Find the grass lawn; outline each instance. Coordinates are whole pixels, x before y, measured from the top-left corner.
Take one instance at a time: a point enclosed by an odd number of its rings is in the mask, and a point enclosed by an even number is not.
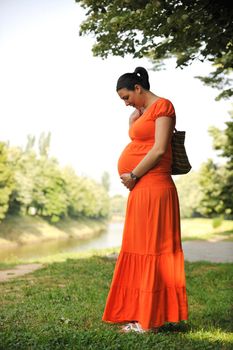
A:
[[[90,254],[74,254],[70,259],[45,264],[45,268],[29,275],[1,284],[0,307],[0,349],[9,350],[44,349],[48,350],[59,349],[75,349],[80,350],[93,349],[146,350],[153,349],[166,350],[175,349],[179,350],[208,349],[224,350],[233,348],[233,336],[231,328],[231,311],[232,297],[231,280],[233,269],[233,264],[216,264],[203,262],[197,263],[185,263],[189,309],[189,321],[178,324],[174,327],[167,323],[158,334],[122,334],[118,332],[119,326],[103,323],[101,319],[114,267],[115,262],[105,257],[106,250]]]
[[[190,219],[182,219],[181,224],[182,240],[216,240],[233,241],[233,220],[223,220],[220,226],[216,227],[213,227],[213,219],[203,218],[192,218]]]

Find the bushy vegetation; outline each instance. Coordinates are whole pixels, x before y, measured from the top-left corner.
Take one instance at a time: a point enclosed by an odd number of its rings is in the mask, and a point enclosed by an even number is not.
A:
[[[72,168],[61,168],[58,162],[55,158],[49,156],[50,134],[46,135],[42,134],[38,141],[39,150],[35,150],[35,137],[29,136],[25,149],[18,147],[11,147],[7,144],[2,142],[0,144],[0,220],[2,220],[9,214],[36,215],[47,219],[51,222],[57,222],[62,218],[69,216],[75,218],[83,217],[92,218],[106,218],[109,214],[109,196],[107,190],[102,184],[97,182],[90,178],[78,176]]]
[[[233,219],[233,153],[233,111],[230,114],[230,120],[226,122],[226,128],[223,130],[213,127],[209,127],[209,132],[213,139],[213,148],[219,152],[219,156],[225,159],[225,163],[219,164],[210,159],[203,163],[199,171],[195,172],[193,171],[186,175],[181,177],[175,182],[179,193],[181,209],[181,216],[187,218],[201,216],[212,218],[217,217],[223,217],[227,219]]]
[[[112,218],[113,217],[123,217],[125,216],[127,201],[127,197],[125,197],[121,195],[116,195],[111,197],[110,206],[110,210]]]

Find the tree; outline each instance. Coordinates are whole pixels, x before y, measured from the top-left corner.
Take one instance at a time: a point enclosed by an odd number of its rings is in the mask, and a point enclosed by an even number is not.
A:
[[[226,130],[220,130],[217,128],[212,127],[209,131],[213,139],[213,145],[214,149],[220,152],[219,156],[224,158],[226,160],[225,167],[224,177],[223,181],[221,185],[222,185],[221,197],[224,203],[224,210],[225,214],[227,214],[231,217],[233,217],[233,158],[233,111],[229,112],[230,117],[229,121],[225,122],[226,126]]]
[[[70,217],[77,218],[85,216],[85,214],[86,208],[88,204],[86,201],[86,196],[85,194],[88,190],[86,185],[85,187],[85,182],[81,177],[77,176],[73,168],[69,167],[65,167],[63,170],[63,178],[65,182],[65,191],[67,195],[68,201],[68,214]]]
[[[113,195],[115,196],[111,197],[110,204],[110,211],[112,216],[118,216],[123,218],[125,214],[126,210],[127,202],[127,197],[125,197],[121,195]]]
[[[14,175],[14,187],[10,199],[9,213],[13,214],[18,213],[25,215],[32,213],[47,218],[52,222],[56,222],[67,213],[67,199],[64,187],[64,182],[60,168],[55,158],[48,158],[50,138],[50,134],[47,137],[43,132],[38,139],[38,153],[34,148],[36,139],[35,136],[29,135],[25,149],[17,148],[9,148],[9,156],[10,162]]]
[[[27,138],[27,143],[25,148],[25,152],[28,153],[33,150],[34,146],[35,146],[36,138],[34,135],[28,135]]]
[[[34,189],[33,198],[33,206],[37,207],[37,212],[39,215],[48,219],[54,223],[59,221],[63,217],[67,215],[68,199],[65,190],[65,182],[62,175],[62,172],[56,159],[54,158],[49,158],[41,157],[38,161],[38,165],[40,172]]]
[[[75,218],[83,217],[98,218],[105,218],[109,216],[109,197],[107,192],[105,188],[100,184],[91,179],[84,177],[77,176],[74,170],[70,167],[63,168],[63,178],[65,182],[65,191],[67,195],[68,203],[68,216]]]
[[[10,196],[12,192],[13,188],[13,173],[12,168],[9,161],[8,153],[8,149],[6,144],[2,142],[0,142],[0,221],[4,219],[9,207]]]
[[[106,171],[104,171],[102,175],[101,180],[102,185],[105,189],[108,193],[109,192],[110,186],[110,176],[108,172]]]
[[[82,177],[82,190],[85,201],[84,200],[84,205],[83,212],[84,216],[92,218],[108,217],[109,213],[109,207],[110,203],[108,194],[104,187],[93,180],[89,178]]]
[[[93,49],[93,54],[106,58],[109,54],[120,56],[131,54],[135,57],[148,57],[156,62],[175,56],[177,67],[183,68],[196,60],[202,61],[210,61],[213,65],[214,70],[206,77],[198,77],[205,84],[223,90],[216,99],[227,98],[233,95],[229,74],[232,73],[233,63],[233,42],[232,38],[233,28],[233,8],[230,1],[196,0],[191,1],[185,0],[176,1],[172,0],[105,0],[101,1],[91,0],[76,0],[86,11],[87,19],[81,24],[80,35],[87,34],[94,34],[96,39]]]
[[[50,146],[51,137],[51,133],[50,132],[46,135],[45,133],[41,133],[40,137],[39,138],[39,152],[40,156],[48,157],[49,150]]]
[[[29,135],[27,139],[27,143],[25,148],[17,147],[8,147],[5,143],[0,143],[0,221],[5,218],[6,214],[38,215],[49,220],[53,223],[57,222],[62,218],[67,216],[76,217],[105,218],[109,217],[109,211],[110,201],[108,193],[104,186],[89,178],[77,176],[72,168],[66,168],[62,169],[56,159],[49,156],[50,135],[41,134],[38,141],[38,146],[35,151],[35,136]],[[106,175],[106,186],[108,178]]]
[[[199,173],[197,172],[191,171],[190,173],[185,176],[180,176],[175,182],[179,196],[181,218],[188,218],[200,216],[199,208],[199,204],[202,196],[200,187],[199,182]]]
[[[213,145],[214,149],[220,152],[219,156],[225,158],[226,161],[224,165],[217,165],[211,160],[203,164],[200,173],[200,183],[203,195],[201,202],[201,210],[203,214],[214,216],[217,214],[223,215],[227,218],[233,218],[233,142],[233,112],[230,112],[231,120],[225,123],[227,128],[224,130],[220,130],[215,127],[210,127],[209,132],[213,138]]]
[[[203,215],[207,217],[214,217],[220,215],[224,212],[224,203],[221,197],[222,190],[221,185],[224,180],[224,167],[220,167],[214,163],[212,159],[208,159],[208,161],[202,164],[199,175],[199,182],[201,189],[202,197],[200,201],[198,211]]]
[[[35,153],[29,144],[30,140],[24,152],[21,148],[12,148],[10,151],[12,163],[12,166],[14,170],[14,175],[15,185],[11,196],[10,205],[9,209],[11,214],[18,213],[27,214],[31,206],[35,206],[34,191],[37,187],[37,183],[39,179],[40,170],[38,165],[38,161]]]

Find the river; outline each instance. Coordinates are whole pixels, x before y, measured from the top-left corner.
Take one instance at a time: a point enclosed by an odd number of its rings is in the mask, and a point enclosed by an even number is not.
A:
[[[16,260],[20,260],[27,261],[60,253],[75,252],[82,252],[87,251],[91,249],[99,249],[104,248],[119,247],[121,244],[123,229],[123,222],[110,222],[108,225],[106,230],[101,232],[98,236],[87,240],[73,239],[48,241],[34,244],[29,244],[20,246],[16,248],[6,249],[2,249],[0,252],[0,262],[10,262]]]

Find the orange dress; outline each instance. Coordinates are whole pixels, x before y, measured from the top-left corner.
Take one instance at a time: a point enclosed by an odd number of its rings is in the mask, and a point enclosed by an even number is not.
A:
[[[184,259],[181,241],[179,204],[177,191],[171,175],[171,163],[172,159],[171,144],[158,164],[138,180],[135,186],[129,193],[126,212],[121,249],[117,260],[111,285],[102,319],[103,321],[117,323],[121,322],[138,321],[144,329],[162,326],[166,322],[176,322],[188,319],[188,307],[184,266]],[[156,141],[155,136],[156,119],[162,116],[173,117],[175,125],[175,111],[171,102],[164,98],[159,98],[133,123],[129,131],[129,135],[132,140],[123,151],[118,162],[119,174],[131,172],[148,152]]]

